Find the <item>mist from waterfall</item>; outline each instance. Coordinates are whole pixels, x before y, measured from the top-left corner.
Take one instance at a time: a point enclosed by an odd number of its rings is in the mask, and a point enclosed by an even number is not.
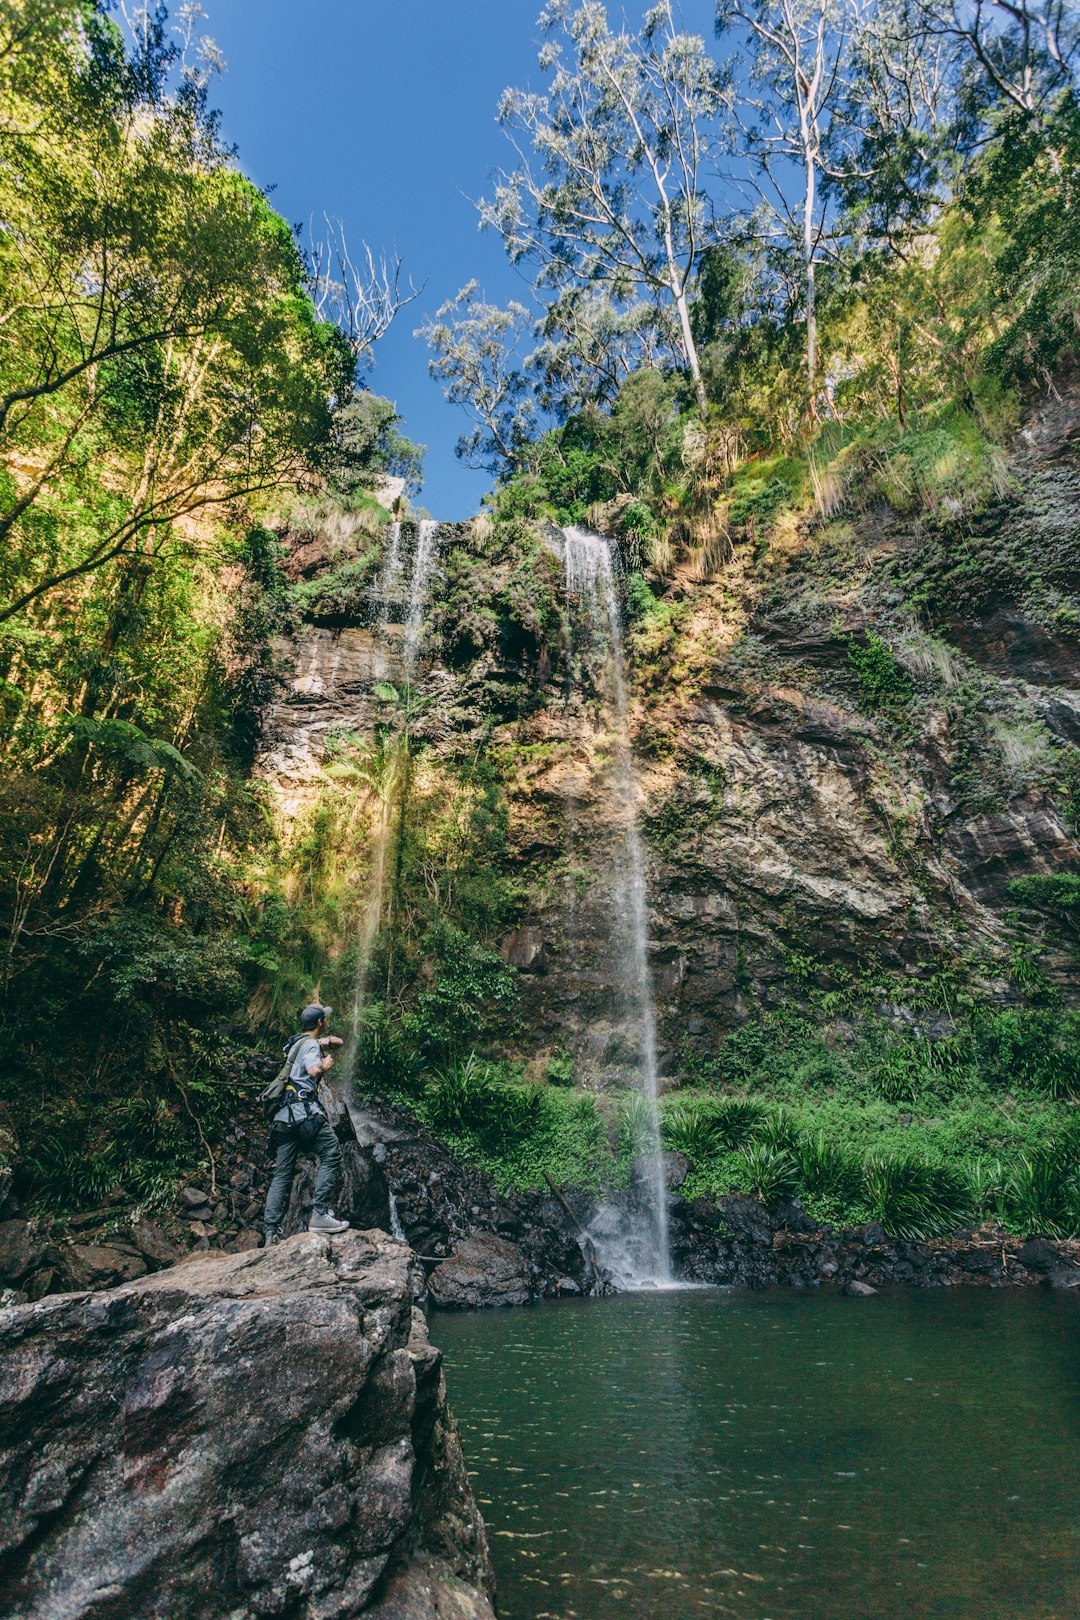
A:
[[[415,677],[434,568],[438,559],[438,522],[423,519],[415,525],[415,543],[406,594],[405,525],[398,520],[390,525],[383,563],[371,591],[373,630],[387,660],[386,683],[404,694],[406,703]],[[378,820],[373,832],[370,868],[365,886],[360,927],[356,943],[356,966],[350,1010],[347,1054],[344,1067],[346,1091],[353,1092],[361,1022],[366,1002],[372,953],[382,923],[386,871],[393,820],[392,810],[395,791],[400,792],[401,761],[388,758],[383,763],[383,777],[379,784]],[[394,627],[404,625],[400,643],[400,675],[396,668]]]
[[[621,827],[623,866],[612,917],[612,955],[623,964],[626,999],[637,1028],[637,1068],[645,1105],[640,1122],[645,1138],[640,1159],[648,1209],[643,1230],[611,1207],[603,1212],[591,1232],[601,1260],[620,1288],[662,1287],[671,1285],[667,1192],[661,1148],[655,1012],[648,949],[648,923],[644,855],[638,815],[638,784],[630,742],[622,617],[611,541],[573,526],[562,529],[566,594],[571,608],[587,629],[591,651],[602,649],[613,733],[611,789],[613,820]]]

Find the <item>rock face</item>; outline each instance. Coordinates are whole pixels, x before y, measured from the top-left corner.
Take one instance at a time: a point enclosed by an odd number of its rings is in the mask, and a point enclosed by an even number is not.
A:
[[[457,1162],[438,1140],[404,1113],[384,1103],[367,1106],[356,1122],[361,1149],[382,1165],[395,1198],[397,1214],[410,1245],[436,1269],[429,1278],[433,1303],[447,1306],[525,1303],[539,1298],[592,1291],[596,1281],[571,1218],[557,1198],[534,1191],[500,1195],[488,1177],[475,1168]]]
[[[380,1232],[350,1232],[332,1240],[305,1233],[266,1252],[205,1255],[104,1293],[64,1295],[0,1312],[0,1393],[6,1438],[0,1456],[0,1614],[26,1620],[109,1615],[112,1620],[250,1620],[266,1615],[332,1620],[365,1613],[391,1620],[494,1620],[485,1532],[467,1483],[456,1432],[447,1412],[439,1353],[429,1343],[420,1311],[423,1274],[406,1245]]]

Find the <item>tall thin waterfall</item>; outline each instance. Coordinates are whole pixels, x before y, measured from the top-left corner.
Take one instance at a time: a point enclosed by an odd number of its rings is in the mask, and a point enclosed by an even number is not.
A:
[[[437,560],[438,522],[423,519],[415,527],[415,545],[406,597],[405,586],[404,524],[394,521],[389,530],[383,564],[374,584],[371,597],[376,637],[386,656],[387,678],[396,686],[411,687],[415,676],[433,570]],[[350,1014],[349,1046],[344,1067],[347,1092],[352,1092],[361,1020],[366,1002],[371,955],[382,921],[385,875],[391,840],[392,802],[395,780],[383,782],[371,849],[371,863],[365,887],[361,922],[356,945],[356,965]],[[400,645],[400,674],[394,667],[392,626],[401,624],[404,619],[404,633]]]
[[[436,558],[437,521],[422,520],[418,527],[410,584],[407,615],[405,623],[404,660],[407,675],[410,681],[415,670],[428,599],[432,572]]]
[[[638,786],[630,742],[622,621],[611,542],[574,526],[562,530],[566,592],[572,608],[585,618],[591,640],[605,643],[607,676],[614,732],[612,794],[614,816],[621,825],[624,864],[613,921],[613,952],[624,963],[627,999],[638,1027],[638,1065],[641,1091],[644,1098],[645,1151],[642,1157],[648,1206],[647,1230],[627,1232],[619,1222],[593,1228],[601,1259],[622,1287],[669,1286],[671,1277],[666,1184],[661,1150],[655,1014],[648,951],[648,922],[644,856],[638,816]]]
[[[373,591],[373,601],[378,613],[379,627],[385,637],[385,630],[389,605],[399,588],[402,575],[402,560],[401,547],[403,527],[401,521],[394,521],[391,525],[386,554]]]

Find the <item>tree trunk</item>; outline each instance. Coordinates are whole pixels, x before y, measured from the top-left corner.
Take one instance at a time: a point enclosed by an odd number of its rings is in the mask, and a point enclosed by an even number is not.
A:
[[[687,359],[693,382],[701,419],[704,424],[707,416],[708,400],[701,373],[698,354],[692,332],[685,290],[673,282],[672,290],[678,313]]]
[[[807,148],[805,165],[806,177],[803,224],[803,246],[806,276],[806,334],[807,376],[811,417],[816,418],[817,333],[815,299],[815,262],[813,232],[816,197],[816,157],[811,149]]]

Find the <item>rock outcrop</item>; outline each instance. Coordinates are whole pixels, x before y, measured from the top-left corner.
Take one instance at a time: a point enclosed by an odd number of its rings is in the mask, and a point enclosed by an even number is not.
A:
[[[500,1195],[483,1171],[457,1161],[442,1143],[402,1111],[383,1102],[366,1105],[356,1118],[361,1149],[383,1164],[405,1237],[425,1262],[436,1267],[429,1278],[433,1303],[452,1307],[528,1303],[540,1298],[591,1292],[596,1281],[567,1207],[556,1197],[533,1190]]]
[[[765,1207],[754,1199],[735,1193],[722,1198],[672,1199],[670,1230],[675,1273],[685,1280],[724,1286],[751,1287],[840,1285],[857,1295],[881,1287],[904,1284],[926,1287],[973,1285],[997,1287],[1047,1285],[1056,1289],[1080,1289],[1080,1241],[1021,1240],[992,1226],[964,1230],[946,1237],[923,1242],[888,1236],[876,1221],[850,1230],[818,1225],[797,1202]]]
[[[103,1293],[60,1295],[0,1312],[0,1400],[4,1416],[0,1471],[0,1615],[26,1620],[109,1615],[111,1620],[249,1620],[266,1615],[325,1620],[368,1614],[387,1620],[494,1620],[485,1532],[466,1480],[457,1434],[447,1411],[439,1352],[430,1346],[419,1304],[423,1272],[405,1243],[373,1230],[327,1239],[304,1233],[266,1252],[196,1255],[184,1263]]]

